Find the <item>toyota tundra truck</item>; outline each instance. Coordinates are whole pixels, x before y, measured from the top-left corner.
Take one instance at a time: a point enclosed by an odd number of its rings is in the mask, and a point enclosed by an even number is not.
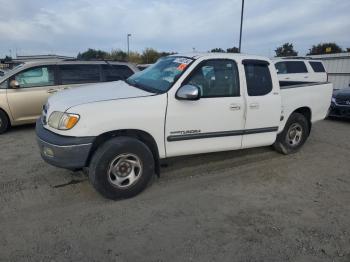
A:
[[[96,84],[85,87],[66,90],[59,92],[50,98],[44,107],[42,115],[36,125],[36,132],[42,158],[51,165],[72,170],[85,169],[94,188],[105,197],[112,199],[128,198],[140,193],[147,185],[153,175],[160,173],[160,160],[177,156],[232,150],[273,145],[276,150],[283,154],[295,153],[301,148],[309,136],[313,123],[325,118],[331,102],[332,90],[332,83],[312,83],[280,87],[274,64],[267,58],[253,55],[210,53],[196,54],[172,55],[159,59],[155,64],[123,81]]]

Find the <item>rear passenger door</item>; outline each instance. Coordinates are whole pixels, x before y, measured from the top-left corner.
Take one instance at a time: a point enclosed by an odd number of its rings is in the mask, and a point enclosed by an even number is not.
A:
[[[109,64],[105,64],[107,65],[102,65],[102,81],[105,82],[123,80],[125,80],[135,73],[127,66],[125,65],[119,65]]]
[[[276,78],[272,79],[270,71],[274,67],[266,61],[258,60],[243,60],[247,91],[246,98],[246,114],[245,131],[243,136],[242,147],[246,148],[258,146],[264,146],[273,144],[276,138],[281,114],[281,98],[279,92],[279,86]]]
[[[59,81],[61,88],[65,88],[77,86],[84,84],[92,83],[96,83],[101,81],[101,74],[100,65],[96,64],[60,64],[59,67]]]

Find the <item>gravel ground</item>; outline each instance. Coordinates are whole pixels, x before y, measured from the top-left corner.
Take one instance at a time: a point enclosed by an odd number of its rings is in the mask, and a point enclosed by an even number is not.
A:
[[[311,137],[299,153],[288,156],[279,155],[269,147],[172,159],[163,166],[161,179],[155,178],[151,186],[136,198],[115,202],[104,199],[94,191],[84,175],[52,167],[43,162],[38,154],[33,126],[16,128],[0,138],[0,261],[270,261],[350,261],[350,121],[327,120],[314,125]]]

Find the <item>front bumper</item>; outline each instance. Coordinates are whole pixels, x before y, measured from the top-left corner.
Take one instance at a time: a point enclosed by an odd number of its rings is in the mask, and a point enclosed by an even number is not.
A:
[[[330,108],[328,116],[331,117],[337,117],[346,118],[350,118],[350,106],[344,105],[339,105],[333,102],[332,101]]]
[[[90,151],[95,137],[72,137],[59,135],[52,132],[44,128],[41,119],[38,119],[36,123],[36,131],[37,139],[40,150],[41,155],[44,160],[48,163],[54,166],[68,169],[72,170],[82,168],[86,166]]]

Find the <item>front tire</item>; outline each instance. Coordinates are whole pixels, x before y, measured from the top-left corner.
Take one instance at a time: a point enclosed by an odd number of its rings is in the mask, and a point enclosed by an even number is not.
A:
[[[10,123],[8,118],[5,112],[1,110],[0,111],[0,134],[2,134],[6,132],[9,128],[10,127]]]
[[[308,122],[305,116],[299,113],[293,113],[288,120],[285,126],[283,131],[278,135],[276,141],[273,146],[277,152],[287,155],[289,154],[296,153],[303,145],[306,141],[310,131],[310,127]]]
[[[146,188],[154,173],[154,159],[151,151],[145,144],[135,138],[127,137],[117,137],[105,142],[94,154],[89,166],[89,179],[96,190],[105,197],[113,200],[132,197],[140,193]]]

